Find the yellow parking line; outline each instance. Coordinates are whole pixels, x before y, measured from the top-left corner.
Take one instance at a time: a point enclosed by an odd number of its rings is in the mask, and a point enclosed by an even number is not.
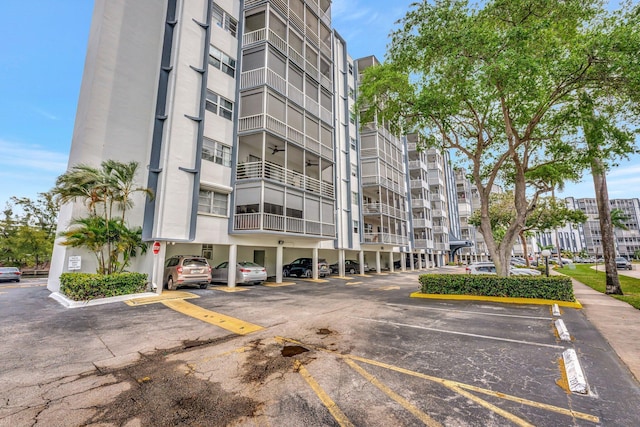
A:
[[[421,411],[407,400],[396,393],[350,359],[345,359],[345,362],[371,383],[392,399],[398,403],[426,425],[432,427],[439,427],[442,425],[425,413]]]
[[[398,286],[391,285],[389,286],[381,287],[379,288],[371,289],[372,291],[375,290],[379,290],[383,291],[394,290],[400,289],[400,287]]]
[[[581,419],[596,423],[600,422],[599,417],[584,413],[522,398],[467,384],[436,377],[377,361],[353,355],[339,353],[325,348],[317,347],[291,339],[280,337],[275,338],[280,342],[289,342],[298,344],[313,348],[315,350],[330,353],[344,359],[349,359],[361,362],[424,379],[438,383],[459,393],[458,389],[463,389],[485,394],[494,397],[541,409],[575,418]]]
[[[293,282],[288,282],[276,283],[271,282],[267,283],[264,283],[263,286],[270,287],[279,287],[295,285],[297,283]]]
[[[181,313],[233,332],[240,335],[244,335],[264,329],[263,327],[228,316],[208,310],[183,300],[169,300],[161,302],[166,306]]]
[[[165,291],[161,294],[156,296],[135,298],[123,302],[130,306],[134,306],[158,303],[165,301],[172,300],[180,300],[187,299],[200,298],[200,296],[198,295],[183,291]]]
[[[306,282],[320,283],[324,283],[329,282],[329,280],[323,279],[301,278],[303,279],[299,279]]]
[[[301,375],[327,408],[336,421],[341,426],[353,426],[353,425],[337,405],[322,388],[301,363],[297,359],[295,362],[295,368]]]
[[[357,282],[350,282],[346,283],[347,286],[356,285],[362,284],[364,282],[359,281]]]
[[[248,291],[249,289],[245,287],[237,287],[219,286],[214,286],[212,287],[207,288],[209,289],[230,293]]]

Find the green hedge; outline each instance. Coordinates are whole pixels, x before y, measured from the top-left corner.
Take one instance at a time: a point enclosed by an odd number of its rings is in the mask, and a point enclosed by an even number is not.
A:
[[[60,275],[61,293],[73,300],[78,301],[83,301],[95,299],[143,292],[146,290],[147,274],[131,272],[107,275],[84,273],[63,273]]]
[[[525,298],[535,298],[575,302],[571,280],[567,277],[557,276],[546,277],[542,276],[518,276],[502,277],[487,275],[460,275],[456,274],[440,275],[425,274],[419,277],[422,293],[438,294],[468,295]]]

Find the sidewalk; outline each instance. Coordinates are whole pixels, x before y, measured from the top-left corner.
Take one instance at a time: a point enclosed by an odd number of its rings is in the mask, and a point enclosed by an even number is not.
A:
[[[608,342],[632,373],[637,381],[640,381],[640,311],[623,302],[599,292],[577,281],[572,279],[575,297],[583,306],[583,312],[588,319]],[[630,275],[634,275],[640,272],[634,271]]]

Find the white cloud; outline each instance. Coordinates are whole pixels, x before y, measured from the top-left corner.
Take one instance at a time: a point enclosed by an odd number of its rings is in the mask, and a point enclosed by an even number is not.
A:
[[[56,121],[60,119],[59,117],[51,113],[40,108],[34,107],[36,108],[33,108],[34,111],[42,116],[47,119],[50,120]]]
[[[36,172],[52,172],[57,174],[61,174],[66,170],[68,158],[68,154],[49,150],[41,146],[7,141],[0,139],[0,165],[6,171],[14,170],[18,173],[25,172],[25,169],[30,169]]]

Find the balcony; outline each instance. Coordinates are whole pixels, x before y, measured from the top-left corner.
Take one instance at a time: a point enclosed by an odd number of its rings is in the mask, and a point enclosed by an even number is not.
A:
[[[304,219],[287,217],[281,215],[277,215],[264,213],[247,213],[243,214],[234,214],[234,231],[255,231],[278,232],[283,232],[325,237],[331,239],[335,238],[335,224],[310,221]]]
[[[428,219],[420,218],[413,218],[412,223],[414,228],[432,228],[432,220]]]
[[[449,229],[448,231],[448,227],[440,225],[435,225],[437,226],[433,226],[433,230],[434,234],[443,234],[448,235]]]
[[[437,193],[431,192],[430,195],[430,201],[437,202],[445,202],[445,195],[441,193]]]
[[[269,162],[249,162],[237,164],[236,177],[237,181],[253,179],[268,179],[286,185],[294,187],[332,199],[336,198],[335,197],[334,187],[332,183],[327,183],[292,170],[287,169],[282,166]]]
[[[413,161],[409,161],[409,169],[412,170],[426,170],[427,168],[427,164],[420,160],[411,160]]]
[[[413,189],[424,189],[428,190],[429,188],[428,184],[425,180],[421,179],[411,179],[410,182],[410,188]]]
[[[362,205],[362,211],[363,215],[382,215],[382,214],[391,216],[405,220],[407,219],[407,213],[403,210],[395,208],[386,204],[380,203],[368,203]]]
[[[411,203],[411,207],[414,208],[431,208],[430,201],[426,199],[412,198]]]
[[[433,240],[429,239],[414,239],[414,247],[418,249],[432,249],[434,248],[434,244]]]
[[[449,244],[445,243],[434,243],[433,249],[439,251],[447,251],[451,248],[449,248]]]
[[[469,203],[461,203],[459,200],[458,209],[459,215],[462,217],[466,217],[470,216],[472,212],[471,207]]]
[[[408,245],[408,237],[404,236],[386,233],[363,233],[363,244],[387,244],[399,246],[404,246]]]
[[[379,176],[362,176],[362,186],[382,186],[396,193],[401,194],[405,194],[406,192],[404,186],[394,182],[390,179]]]

